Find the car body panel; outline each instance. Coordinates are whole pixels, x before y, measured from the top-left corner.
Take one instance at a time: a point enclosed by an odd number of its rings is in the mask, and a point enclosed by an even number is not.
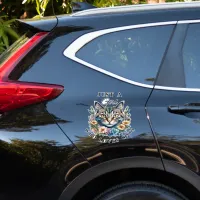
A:
[[[56,99],[46,104],[48,112],[53,114],[59,126],[84,155],[90,161],[98,155],[98,157],[94,163],[98,163],[110,159],[119,157],[136,155],[137,154],[144,155],[148,154],[154,156],[159,157],[158,152],[149,152],[144,149],[150,147],[155,149],[157,148],[149,125],[144,106],[147,99],[151,91],[151,88],[144,88],[131,85],[109,77],[76,63],[71,60],[66,58],[60,51],[55,52],[54,49],[63,49],[67,46],[63,41],[70,43],[70,33],[66,34],[58,32],[61,36],[55,39],[53,33],[48,36],[51,38],[47,38],[45,44],[41,44],[41,49],[37,48],[33,51],[31,53],[34,58],[39,60],[25,72],[24,68],[20,69],[20,66],[13,74],[18,77],[10,76],[12,79],[19,78],[20,81],[30,81],[52,83],[62,85],[65,87],[65,91]],[[88,126],[88,108],[94,104],[94,100],[98,100],[98,91],[112,91],[116,94],[119,92],[123,93],[121,99],[126,101],[126,104],[130,106],[133,118],[133,127],[135,131],[129,140],[123,141],[117,144],[102,144],[95,140],[89,137],[85,131]],[[28,59],[23,61],[25,67],[26,65],[30,65],[30,59]],[[72,38],[79,34],[80,35],[83,31],[73,33],[73,37]],[[134,100],[134,104],[132,100],[133,96],[128,91],[133,90]],[[56,119],[61,119],[70,123],[63,123]],[[84,90],[79,87],[79,84],[85,87]],[[138,151],[133,149],[138,146]],[[48,72],[45,77],[42,75]],[[39,52],[49,52],[43,54]],[[95,81],[96,85],[91,84]],[[52,65],[48,65],[49,61]],[[74,84],[70,84],[73,80]]]
[[[158,157],[160,156],[148,121],[145,109],[145,104],[151,92],[152,88],[141,87],[126,83],[98,72],[92,69],[90,69],[67,58],[63,54],[64,51],[69,44],[77,38],[86,33],[96,30],[115,26],[112,22],[111,24],[112,18],[109,19],[108,23],[96,24],[95,22],[95,18],[85,23],[87,20],[71,18],[67,17],[66,22],[74,23],[73,27],[69,25],[65,27],[63,23],[64,18],[61,17],[57,28],[51,33],[47,39],[41,46],[31,53],[33,56],[37,55],[37,62],[33,63],[32,67],[25,71],[21,71],[19,77],[13,77],[11,74],[11,79],[19,78],[20,81],[30,81],[50,83],[62,85],[64,86],[65,90],[57,99],[47,103],[47,110],[54,115],[64,120],[69,121],[69,123],[62,123],[58,122],[59,127],[64,131],[69,138],[78,148],[89,161],[93,164],[101,163],[110,159],[118,158],[126,156],[144,156],[148,155],[154,157]],[[88,110],[94,103],[94,101],[100,101],[103,99],[97,96],[99,92],[110,92],[114,92],[115,98],[117,98],[118,91],[123,95],[119,99],[119,101],[124,100],[126,105],[130,106],[132,118],[132,128],[135,130],[127,140],[122,140],[118,143],[112,144],[102,144],[87,135],[86,129],[88,128]],[[119,24],[120,27],[128,24],[126,19],[131,17],[134,23],[135,15],[128,15],[123,18]],[[139,19],[143,24],[146,20],[142,15]],[[30,60],[27,59],[27,61],[23,61],[26,65],[30,65]],[[155,16],[149,17],[148,22],[153,21]],[[43,54],[39,54],[41,47],[41,52],[46,52]],[[47,73],[45,77],[43,76],[44,72]],[[106,16],[104,20],[108,20]],[[47,64],[51,62],[51,66]],[[59,51],[54,52],[55,49]],[[155,149],[153,151],[148,149]]]
[[[46,17],[35,19],[36,18],[32,19],[20,20],[15,20],[23,27],[29,29],[36,29],[38,31],[50,31],[54,29],[57,25],[57,23],[58,21],[56,16],[52,16],[50,17]]]
[[[150,99],[147,105],[148,107],[148,111],[152,125],[159,143],[163,157],[181,164],[195,172],[199,174],[199,144],[199,129],[198,114],[189,116],[180,115],[168,112],[168,105],[181,105],[191,101],[191,98],[194,102],[199,100],[199,93],[195,92],[188,95],[189,92],[168,91],[158,90],[154,90]]]
[[[180,92],[159,90],[153,87],[147,88],[127,83],[89,68],[66,57],[63,53],[72,42],[83,35],[90,32],[104,29],[141,24],[162,22],[199,19],[199,8],[186,8],[181,11],[176,9],[151,12],[147,11],[123,13],[123,17],[118,13],[89,16],[58,16],[58,23],[55,29],[55,20],[44,26],[46,31],[53,29],[43,41],[27,54],[10,75],[9,79],[14,80],[64,85],[65,90],[61,95],[50,102],[14,111],[2,116],[0,123],[1,154],[4,160],[1,170],[3,179],[0,192],[2,199],[26,199],[57,199],[65,188],[89,168],[104,164],[106,172],[106,163],[129,157],[135,166],[134,158],[155,159],[160,170],[171,170],[168,160],[177,162],[198,173],[198,146],[190,143],[195,138],[198,143],[198,123],[194,123],[193,119],[168,113],[167,106],[172,104],[185,102],[192,98],[198,101],[198,93],[191,94],[187,97],[188,92]],[[102,101],[99,92],[114,92],[115,98],[119,91],[122,95],[119,99],[125,102],[131,110],[133,132],[128,139],[121,140],[117,143],[101,143],[94,138],[90,137],[86,131],[88,127],[88,109],[94,105],[94,101]],[[40,29],[45,24],[34,22],[36,28]],[[173,134],[175,129],[180,136],[174,141]],[[183,125],[184,130],[177,128],[177,121]],[[181,137],[184,133],[188,141],[183,143]],[[193,135],[189,133],[190,128],[194,129]],[[148,163],[143,160],[139,164]],[[16,167],[12,165],[15,160]],[[148,101],[147,108],[144,107]],[[162,157],[167,159],[162,161]]]
[[[140,24],[157,22],[157,19],[160,14],[159,12],[149,14],[148,20],[145,13],[126,14],[123,18],[117,14],[112,17],[104,16],[98,16],[100,23],[96,23],[97,16],[91,17],[89,21],[87,17],[59,17],[58,27],[51,33],[46,41],[37,49],[36,53],[32,52],[33,57],[38,61],[32,63],[32,67],[20,72],[18,77],[10,77],[24,81],[32,81],[59,84],[65,86],[65,92],[59,97],[53,101],[47,103],[47,111],[62,119],[71,122],[67,124],[58,122],[59,127],[64,131],[69,138],[80,150],[87,159],[92,163],[91,158],[97,158],[94,164],[102,162],[112,158],[122,157],[126,155],[133,156],[138,154],[136,148],[144,150],[138,150],[140,155],[144,155],[148,154],[146,150],[151,150],[151,156],[159,157],[158,151],[147,117],[144,106],[151,92],[151,88],[144,88],[128,84],[107,76],[68,59],[61,54],[71,42],[84,34],[92,31],[120,26],[125,26],[130,24],[129,20],[132,19],[132,24]],[[105,91],[121,92],[127,103],[131,108],[133,124],[135,131],[129,140],[124,140],[117,144],[100,144],[88,136],[85,130],[88,126],[88,109],[98,97],[97,96],[100,91]],[[163,21],[177,20],[182,16],[183,19],[197,19],[197,12],[192,12],[186,9],[184,15],[173,10],[176,15],[171,15],[166,12],[162,13]],[[48,75],[44,77],[43,75],[47,70],[48,65]],[[26,65],[30,65],[30,60],[25,61]],[[83,91],[78,85],[85,86]],[[55,49],[61,49],[61,51],[54,52]],[[117,150],[119,147],[120,155]],[[135,150],[130,151],[131,147]],[[46,64],[51,62],[51,65]],[[133,115],[137,116],[135,119]],[[94,81],[96,84],[92,84]],[[102,151],[104,156],[102,157]]]
[[[89,165],[76,148],[75,148],[58,127],[52,117],[47,113],[44,104],[39,104],[37,105],[22,109],[19,111],[10,113],[6,116],[1,117],[0,128],[0,153],[2,161],[0,166],[1,176],[1,181],[0,196],[2,200],[7,199],[9,200],[13,198],[17,200],[30,199],[57,199],[62,191],[66,187],[64,179],[65,176],[70,169],[78,163],[83,162],[82,169],[88,168]],[[70,177],[77,175],[76,173],[80,173],[80,168],[79,171],[73,170],[74,174]],[[68,122],[62,121],[63,124]]]
[[[188,28],[188,23],[182,24],[181,22],[176,28],[174,38],[171,42],[166,57],[166,62],[163,62],[157,81],[156,85],[161,85],[160,89],[155,87],[147,104],[147,108],[150,119],[160,147],[163,158],[171,160],[177,162],[198,174],[199,174],[200,157],[199,152],[199,120],[200,114],[197,112],[174,113],[169,110],[169,106],[183,106],[187,104],[194,103],[198,104],[200,95],[199,92],[199,88],[186,88],[186,84],[185,75],[183,67],[183,59],[182,55],[183,47],[184,42]]]

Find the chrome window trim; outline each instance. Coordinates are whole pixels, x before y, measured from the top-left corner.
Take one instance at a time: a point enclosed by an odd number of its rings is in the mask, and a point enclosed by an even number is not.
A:
[[[200,19],[196,20],[184,20],[178,21],[177,25],[178,24],[184,24],[189,23],[187,24],[196,23],[200,23]]]
[[[157,26],[170,25],[174,25],[178,23],[180,24],[193,22],[191,23],[196,23],[200,22],[200,20],[184,20],[179,22],[175,21],[162,22],[150,23],[133,25],[120,27],[105,29],[88,33],[85,34],[79,37],[66,48],[63,53],[66,57],[83,65],[97,71],[117,79],[130,84],[146,88],[153,88],[162,90],[183,91],[193,91],[200,92],[200,89],[196,88],[186,88],[170,87],[160,86],[156,85],[155,88],[153,85],[145,84],[131,80],[115,74],[85,61],[77,57],[76,58],[76,53],[85,45],[96,38],[103,35],[114,32],[126,30],[141,28]]]
[[[87,33],[83,35],[78,38],[64,50],[63,54],[70,59],[90,68],[100,72],[117,79],[130,84],[142,87],[149,88],[153,88],[153,85],[145,84],[134,81],[131,80],[115,74],[99,67],[89,63],[77,57],[76,58],[76,53],[85,45],[96,38],[103,35],[110,33],[119,31],[126,30],[141,28],[157,26],[168,25],[173,25],[177,23],[177,21],[171,21],[169,22],[165,22],[151,23],[134,25],[119,27],[101,30],[88,33]]]
[[[164,90],[177,91],[190,92],[188,91],[195,92],[200,92],[200,88],[186,88],[172,87],[163,86],[155,85],[154,89],[160,90]]]

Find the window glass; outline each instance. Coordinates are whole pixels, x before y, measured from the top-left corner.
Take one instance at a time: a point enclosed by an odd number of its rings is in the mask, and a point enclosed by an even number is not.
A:
[[[173,25],[169,25],[165,26],[159,26],[143,28],[120,31],[106,34],[95,39],[90,42],[80,49],[76,54],[77,57],[89,63],[113,73],[125,78],[142,83],[149,84],[153,84],[156,77],[157,72],[160,65],[168,43],[173,29]]]
[[[185,73],[185,77],[186,87],[191,88],[200,88],[200,53],[199,49],[200,43],[200,24],[190,24],[188,28],[187,34],[185,40],[182,52],[183,58],[184,69]]]

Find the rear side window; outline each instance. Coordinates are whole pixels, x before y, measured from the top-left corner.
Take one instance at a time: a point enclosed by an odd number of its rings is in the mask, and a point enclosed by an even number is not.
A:
[[[157,72],[160,65],[172,33],[173,29],[173,25],[169,25],[165,26],[159,26],[143,28],[120,31],[106,34],[95,39],[90,42],[83,47],[76,53],[76,57],[77,57],[89,63],[120,76],[130,80],[135,81],[142,83],[149,84],[153,84],[156,77]]]
[[[188,28],[187,34],[185,40],[182,52],[183,57],[183,61],[185,74],[185,79],[186,87],[189,88],[200,88],[200,53],[199,49],[200,43],[200,24],[190,24]]]

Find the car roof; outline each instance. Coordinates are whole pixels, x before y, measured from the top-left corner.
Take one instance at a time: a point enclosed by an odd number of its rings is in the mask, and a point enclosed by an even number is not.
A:
[[[135,12],[139,11],[140,12],[144,11],[148,12],[154,11],[178,10],[185,9],[200,8],[200,1],[195,1],[193,2],[181,2],[165,3],[147,4],[143,4],[124,6],[109,7],[103,8],[98,8],[90,9],[78,12],[71,15],[72,16],[81,16],[100,15],[110,14],[125,13]]]

